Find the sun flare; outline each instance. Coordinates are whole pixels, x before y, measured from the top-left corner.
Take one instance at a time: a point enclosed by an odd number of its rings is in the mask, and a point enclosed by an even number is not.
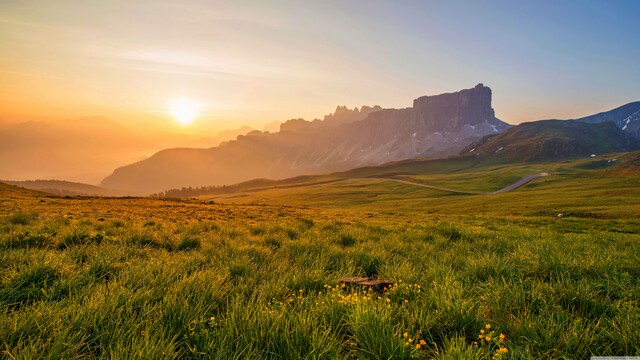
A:
[[[182,125],[187,125],[193,122],[199,115],[202,107],[200,103],[192,99],[186,98],[177,98],[169,101],[168,105],[169,113],[174,117],[175,121]]]

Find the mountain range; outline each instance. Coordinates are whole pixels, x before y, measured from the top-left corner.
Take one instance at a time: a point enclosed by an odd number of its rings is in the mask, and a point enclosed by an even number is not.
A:
[[[213,147],[254,130],[247,126],[229,130],[225,130],[211,136],[198,138],[190,134],[169,134],[165,132],[143,133],[131,131],[120,123],[100,116],[92,116],[75,119],[50,122],[40,121],[31,121],[11,124],[0,122],[0,179],[20,180],[33,179],[54,179],[76,181],[87,183],[98,183],[108,175],[117,167],[147,158],[159,150],[170,146]]]
[[[499,158],[510,161],[549,161],[640,149],[640,102],[633,102],[612,110],[577,119],[532,121],[513,126],[497,119],[491,104],[492,91],[481,83],[473,88],[434,96],[425,96],[414,99],[412,107],[400,109],[384,109],[378,105],[351,109],[339,105],[333,113],[312,121],[297,119],[267,124],[261,132],[247,127],[224,131],[212,137],[205,137],[188,142],[190,148],[172,148],[160,151],[148,158],[117,169],[102,181],[102,187],[79,188],[77,183],[53,181],[26,182],[18,185],[67,194],[111,195],[116,194],[142,195],[189,187],[209,187],[234,184],[255,179],[279,179],[349,170],[367,166],[373,166],[410,159],[443,158],[470,155]],[[28,178],[59,178],[56,173],[64,177],[64,169],[77,173],[92,170],[109,171],[126,159],[142,158],[141,150],[149,145],[117,123],[101,117],[91,117],[54,123],[31,122],[14,125],[0,122],[0,174],[23,173]]]
[[[353,168],[413,158],[455,155],[471,142],[490,134],[496,134],[506,130],[512,126],[496,118],[491,104],[492,90],[481,83],[473,88],[452,93],[420,97],[414,100],[412,107],[401,109],[383,109],[378,106],[365,106],[351,110],[345,107],[338,107],[335,112],[320,120],[306,121],[302,119],[292,119],[280,125],[280,131],[276,133],[253,131],[232,141],[207,149],[181,148],[163,150],[142,161],[116,169],[113,174],[103,180],[101,186],[135,194],[146,194],[177,187],[231,184],[256,178],[282,178],[300,175],[346,170]]]
[[[61,195],[76,196],[119,196],[120,194],[97,186],[60,180],[39,180],[17,181],[0,180],[0,183],[17,186],[28,189]]]
[[[85,182],[97,182],[125,160],[131,162],[144,158],[146,154],[142,150],[147,146],[120,124],[102,117],[85,117],[79,119],[51,122],[31,121],[7,126],[0,130],[0,178],[16,180],[24,179],[67,179]],[[20,179],[16,179],[16,174],[19,174]]]

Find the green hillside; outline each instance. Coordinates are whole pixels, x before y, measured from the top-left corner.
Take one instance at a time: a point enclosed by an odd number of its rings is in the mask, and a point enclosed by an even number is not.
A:
[[[549,161],[574,158],[587,157],[593,154],[599,155],[613,152],[632,151],[640,149],[640,141],[625,133],[610,122],[590,124],[580,122],[553,120],[546,120],[520,124],[500,134],[489,136],[467,146],[460,154],[473,154],[503,158],[512,161]]]

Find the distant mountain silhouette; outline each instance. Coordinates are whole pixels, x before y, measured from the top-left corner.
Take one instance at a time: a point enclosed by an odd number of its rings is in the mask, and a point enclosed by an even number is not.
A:
[[[240,135],[245,135],[250,132],[255,130],[248,126],[243,126],[236,129],[228,129],[221,131],[213,136],[209,137],[204,137],[200,139],[190,142],[187,146],[203,148],[208,148],[217,146],[223,143],[236,138]]]
[[[284,123],[281,121],[275,121],[265,124],[262,130],[264,132],[278,132],[281,124]]]
[[[55,122],[38,122],[32,121],[9,126],[0,131],[0,178],[14,180],[18,179],[49,178],[64,178],[79,177],[97,182],[102,177],[124,161],[134,161],[140,158],[136,151],[144,145],[118,123],[101,117],[86,117],[81,119]]]
[[[12,185],[28,189],[41,191],[60,195],[81,196],[115,196],[120,195],[115,192],[96,186],[80,183],[56,180],[40,180],[18,181],[10,181],[0,180],[1,183]]]
[[[341,106],[323,120],[306,121],[302,119],[289,120],[281,125],[278,133],[273,134],[255,131],[214,148],[208,149],[177,148],[160,151],[148,159],[115,170],[113,174],[103,180],[102,186],[138,194],[147,194],[178,187],[231,184],[256,178],[282,178],[300,175],[345,170],[366,165],[376,165],[391,161],[430,156],[443,156],[456,154],[469,143],[486,135],[498,133],[508,129],[509,125],[497,119],[491,105],[491,89],[480,84],[473,88],[453,93],[421,97],[414,100],[413,107],[402,109],[383,109],[379,107],[367,107],[351,110]]]
[[[70,120],[50,122],[32,121],[9,125],[2,122],[0,129],[0,179],[16,180],[37,179],[54,179],[97,184],[117,167],[147,158],[160,149],[172,146],[188,146],[209,148],[234,139],[238,136],[253,131],[250,127],[245,126],[235,129],[221,131],[210,136],[204,134],[199,140],[194,134],[178,134],[155,129],[142,133],[133,133],[119,123],[103,117],[95,116]]]

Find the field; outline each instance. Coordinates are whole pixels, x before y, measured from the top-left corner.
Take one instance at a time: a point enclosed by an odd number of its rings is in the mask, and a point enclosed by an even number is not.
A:
[[[492,359],[587,358],[591,355],[640,355],[640,221],[637,216],[640,202],[640,177],[635,173],[621,175],[608,168],[607,162],[583,161],[531,165],[487,164],[462,168],[456,166],[406,171],[401,176],[410,180],[467,191],[492,192],[532,172],[548,171],[552,174],[509,193],[490,195],[464,195],[376,179],[308,186],[252,188],[220,200],[220,194],[191,199],[112,198],[55,196],[0,184],[0,356],[10,359],[57,358],[241,359],[250,358],[316,359],[389,358]],[[396,285],[383,293],[339,286],[338,279],[349,276],[366,276],[392,280]],[[371,169],[352,178],[376,175]]]

